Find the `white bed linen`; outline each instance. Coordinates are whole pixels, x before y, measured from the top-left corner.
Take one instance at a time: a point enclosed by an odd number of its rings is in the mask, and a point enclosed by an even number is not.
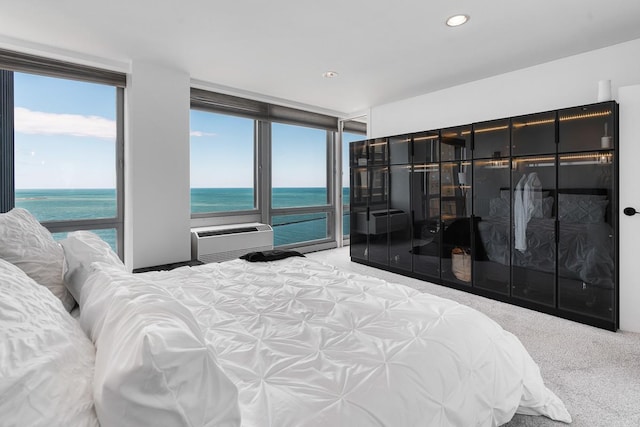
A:
[[[63,279],[64,257],[63,249],[56,243],[51,234],[33,215],[23,208],[15,208],[10,211],[0,215],[0,257],[18,267],[39,284],[46,287],[61,300],[66,310],[70,311],[75,305],[75,301],[65,286]]]
[[[96,351],[93,387],[96,411],[102,427],[238,427],[240,423],[236,388],[219,368],[205,341],[200,328],[189,309],[155,284],[124,271],[120,266],[94,262],[79,294],[80,324],[95,345]]]
[[[92,391],[95,356],[94,346],[81,329],[77,321],[66,311],[61,302],[50,290],[38,284],[17,267],[0,259],[0,427],[98,427]]]
[[[290,258],[268,263],[251,263],[241,260],[162,272],[143,273],[145,277],[154,280],[190,308],[216,352],[218,363],[238,388],[243,426],[494,426],[510,421],[514,413],[545,415],[568,423],[572,420],[559,398],[545,387],[538,368],[518,339],[489,318],[467,306],[374,278],[337,271],[333,267],[304,258]]]

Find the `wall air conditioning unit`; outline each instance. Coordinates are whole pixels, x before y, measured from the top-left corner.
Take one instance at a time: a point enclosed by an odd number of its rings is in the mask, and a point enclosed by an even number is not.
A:
[[[273,230],[270,225],[258,223],[239,224],[218,226],[202,227],[191,229],[192,259],[196,259],[204,263],[221,262],[237,258],[250,252],[257,251],[269,250],[273,249]]]

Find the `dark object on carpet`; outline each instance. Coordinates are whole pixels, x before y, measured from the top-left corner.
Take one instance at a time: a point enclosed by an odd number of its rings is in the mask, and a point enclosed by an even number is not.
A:
[[[296,251],[290,250],[281,250],[273,249],[275,250],[260,251],[247,253],[239,258],[246,260],[250,262],[264,262],[284,259],[290,257],[305,257],[302,253]]]

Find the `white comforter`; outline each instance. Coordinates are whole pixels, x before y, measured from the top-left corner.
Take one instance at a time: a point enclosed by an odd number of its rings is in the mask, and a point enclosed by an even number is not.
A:
[[[465,426],[493,426],[508,422],[515,412],[534,415],[541,414],[560,421],[571,422],[570,417],[561,401],[544,386],[539,369],[517,338],[484,315],[466,306],[403,286],[364,276],[344,273],[306,258],[290,258],[269,263],[251,263],[241,260],[162,272],[145,273],[141,276],[160,284],[191,309],[205,334],[205,338],[215,350],[219,364],[238,389],[243,426]]]

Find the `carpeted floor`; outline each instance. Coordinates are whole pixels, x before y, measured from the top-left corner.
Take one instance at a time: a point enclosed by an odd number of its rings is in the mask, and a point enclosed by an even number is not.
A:
[[[399,283],[470,306],[487,315],[518,337],[540,367],[546,385],[562,399],[573,418],[572,427],[640,427],[640,334],[621,332],[615,333],[588,326],[426,282],[398,275],[351,262],[349,258],[349,247],[337,249],[305,254],[309,257],[351,271],[381,278],[391,282]],[[512,427],[531,426],[562,426],[567,424],[555,422],[543,417],[517,415],[506,426]]]

